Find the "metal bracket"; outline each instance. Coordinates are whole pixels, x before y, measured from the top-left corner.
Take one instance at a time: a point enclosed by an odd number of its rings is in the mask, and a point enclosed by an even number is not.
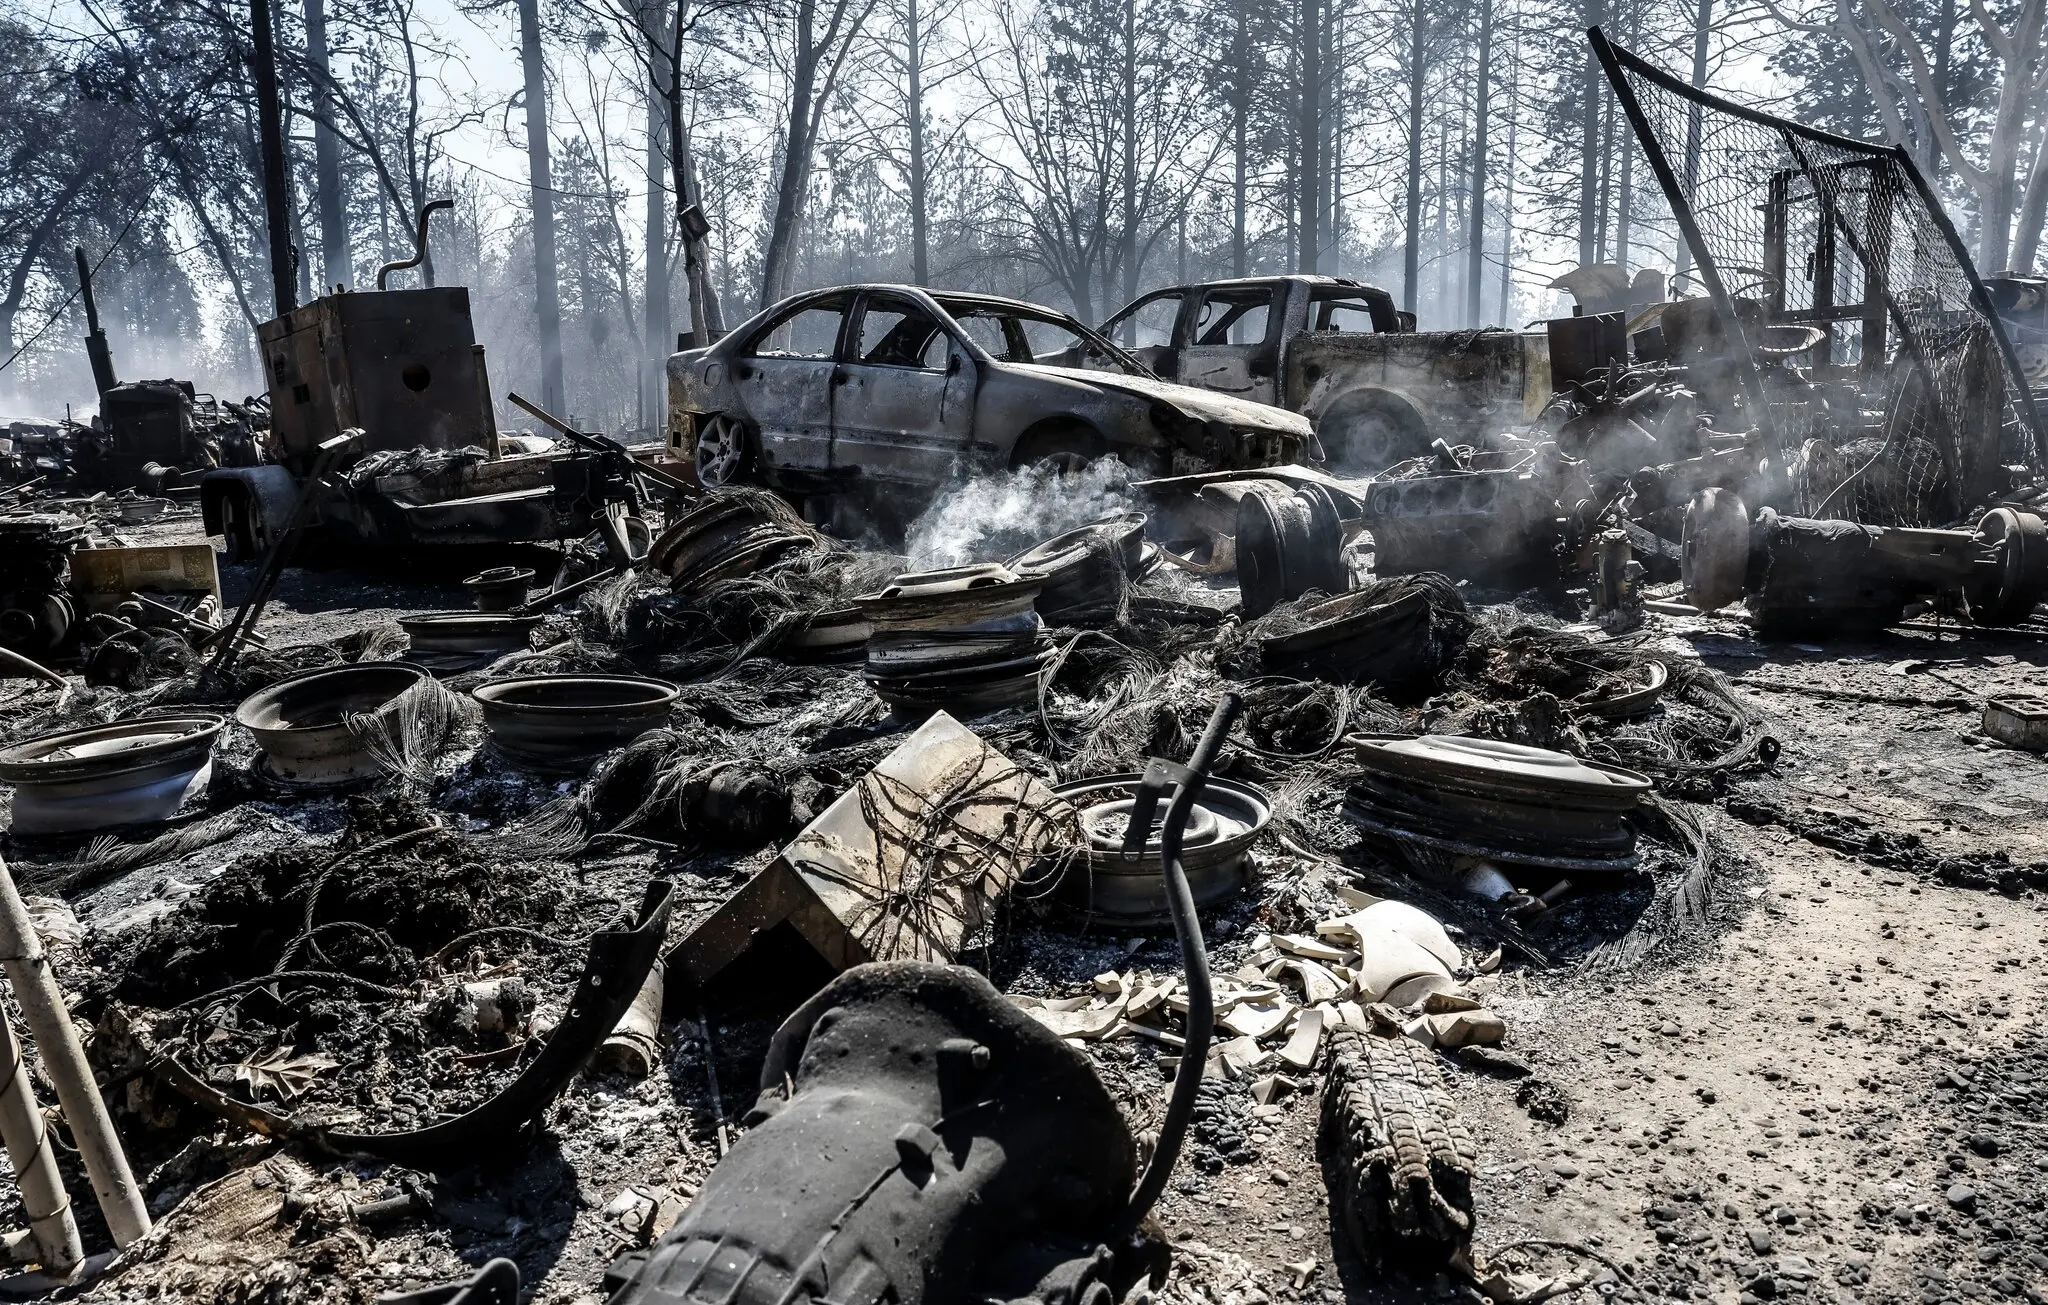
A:
[[[1187,765],[1159,758],[1150,758],[1134,797],[1134,802],[1121,849],[1124,858],[1136,859],[1142,856],[1150,835],[1160,800],[1169,788],[1179,788],[1195,778],[1195,774]]]

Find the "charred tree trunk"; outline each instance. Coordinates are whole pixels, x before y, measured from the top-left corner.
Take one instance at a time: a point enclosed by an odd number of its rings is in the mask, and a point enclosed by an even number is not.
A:
[[[1618,169],[1618,176],[1615,180],[1616,202],[1614,261],[1626,273],[1629,268],[1633,215],[1633,158],[1635,145],[1632,130],[1617,109],[1610,107],[1610,173]],[[1633,0],[1627,0],[1625,30],[1631,47],[1637,45],[1641,36],[1640,5]]]
[[[1343,203],[1342,182],[1344,147],[1345,106],[1341,52],[1341,12],[1337,7],[1338,0],[1332,0],[1321,66],[1326,70],[1322,97],[1325,134],[1322,147],[1323,199],[1322,232],[1327,255],[1318,259],[1318,266],[1333,275],[1342,275]]]
[[[1579,262],[1588,264],[1598,261],[1596,230],[1598,215],[1597,175],[1599,168],[1602,107],[1606,100],[1604,74],[1589,44],[1584,60],[1581,90],[1583,98],[1581,125],[1579,228]],[[1605,0],[1585,0],[1584,23],[1588,27],[1601,25],[1605,20]]]
[[[710,224],[699,182],[691,133],[683,115],[683,43],[689,27],[686,17],[688,0],[678,0],[666,61],[668,77],[662,91],[668,114],[672,187],[677,198],[680,242],[685,264],[686,292],[691,318],[691,340],[696,347],[707,347],[724,333],[720,296],[711,279]]]
[[[1137,0],[1122,0],[1122,44],[1119,74],[1121,125],[1121,225],[1118,258],[1121,265],[1123,303],[1136,299],[1140,280],[1139,247],[1138,75],[1136,42]],[[1126,344],[1135,344],[1135,318],[1125,323]]]
[[[815,144],[823,116],[848,52],[875,0],[831,0],[831,11],[819,33],[818,0],[796,0],[794,43],[788,113],[774,209],[763,266],[762,301],[763,307],[790,293],[798,244],[805,216]]]
[[[1607,262],[1609,254],[1612,184],[1611,162],[1613,149],[1614,115],[1610,107],[1601,113],[1599,123],[1597,164],[1595,262]]]
[[[1402,305],[1408,312],[1417,313],[1422,212],[1423,126],[1423,95],[1425,87],[1425,0],[1412,0],[1409,12],[1411,24],[1408,74],[1409,101],[1407,118],[1408,140],[1405,246],[1404,250]]]
[[[35,265],[76,198],[83,190],[92,170],[81,168],[59,195],[46,205],[36,225],[29,233],[8,277],[6,296],[0,299],[0,360],[12,359],[14,352],[12,336],[14,322],[26,294],[27,285]]]
[[[315,186],[323,264],[323,293],[353,281],[353,254],[346,216],[340,169],[340,143],[331,123],[333,112],[329,50],[326,29],[325,0],[306,0],[304,11],[309,62],[313,71],[311,94],[314,113]]]
[[[539,341],[543,405],[549,412],[566,413],[559,284],[549,138],[546,79],[538,12],[538,0],[519,0],[534,261],[536,318]]]
[[[1316,273],[1320,249],[1323,194],[1321,151],[1322,20],[1319,0],[1300,0],[1298,43],[1300,78],[1296,131],[1299,154],[1299,174],[1295,189],[1299,208],[1297,270],[1303,273]]]
[[[1713,0],[1698,0],[1694,31],[1691,85],[1696,89],[1703,89],[1707,78],[1708,46],[1712,23]],[[1688,194],[1697,188],[1703,126],[1703,108],[1693,104],[1688,111],[1688,131],[1682,183]],[[1676,241],[1675,269],[1678,274],[1689,272],[1693,252],[1681,234]]]
[[[276,70],[274,36],[269,0],[250,0],[252,48],[251,70],[258,110],[259,144],[270,263],[276,316],[282,317],[297,305],[290,235],[291,213],[284,146],[280,89]]]
[[[1471,180],[1467,226],[1467,254],[1465,324],[1470,327],[1480,327],[1483,315],[1482,300],[1486,189],[1488,177],[1488,129],[1493,27],[1493,0],[1480,0],[1479,27],[1472,149]]]
[[[1233,5],[1234,19],[1231,102],[1233,163],[1232,202],[1233,206],[1232,254],[1232,275],[1240,278],[1248,274],[1248,170],[1250,89],[1248,21],[1246,5]]]
[[[787,295],[792,279],[796,243],[807,195],[812,152],[810,130],[812,101],[815,93],[820,53],[814,41],[817,0],[795,0],[796,31],[787,118],[770,232],[764,259],[763,279],[759,306],[764,308]]]
[[[928,161],[926,155],[924,90],[923,85],[923,34],[920,27],[919,0],[905,0],[905,19],[906,123],[908,131],[908,195],[912,242],[914,284],[929,285]]]
[[[293,255],[291,260],[295,275],[295,303],[309,302],[316,296],[312,284],[312,270],[310,261],[300,253],[306,249],[305,216],[298,205],[294,204],[290,210],[290,237]]]
[[[1510,164],[1504,169],[1503,181],[1502,226],[1500,274],[1500,324],[1512,328],[1513,320],[1511,311],[1513,238],[1514,224],[1514,188],[1518,141],[1519,111],[1520,38],[1518,32],[1511,56],[1512,76],[1508,91],[1509,107],[1506,157]]]
[[[649,428],[660,428],[664,421],[660,359],[665,357],[664,342],[668,339],[670,317],[665,174],[668,170],[666,143],[668,113],[655,85],[667,43],[665,36],[665,6],[654,0],[642,7],[639,20],[649,59],[646,130],[647,139],[645,228],[642,353],[639,384],[642,397],[642,425]]]
[[[682,119],[680,87],[671,100],[670,138],[676,143],[671,153],[676,174],[674,182],[683,210],[694,209],[701,219],[706,234],[698,235],[687,229],[681,233],[686,264],[687,284],[694,342],[697,347],[708,346],[724,333],[719,289],[712,283],[708,214],[703,205],[701,186],[698,180],[691,134]]]
[[[2027,187],[2022,201],[2016,229],[2012,266],[2017,272],[2026,273],[2031,271],[2038,255],[2044,226],[2044,218],[2048,218],[2048,131],[2037,134]]]
[[[1450,303],[1450,227],[1448,211],[1452,192],[1450,181],[1450,125],[1447,120],[1439,125],[1436,193],[1435,198],[1433,256],[1436,262],[1435,313],[1441,318],[1448,318],[1447,308]]]
[[[1954,39],[1958,16],[1958,0],[1942,0],[1936,28],[1933,57],[1933,77],[1943,105],[1954,103],[1951,73]],[[1947,169],[1945,151],[1935,150],[1930,161],[1934,169],[1931,180]]]
[[[2003,42],[2009,52],[2003,60],[2003,77],[1985,153],[1986,184],[1980,187],[1981,270],[1988,274],[2012,269],[2015,227],[2022,204],[2021,171],[2032,162],[2025,148],[2028,119],[2040,115],[2040,89],[2048,80],[2041,75],[2044,26],[2048,26],[2048,0],[2026,0]]]

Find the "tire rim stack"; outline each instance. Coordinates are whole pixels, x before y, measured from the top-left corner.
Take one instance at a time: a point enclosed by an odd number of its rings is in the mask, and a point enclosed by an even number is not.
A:
[[[1051,625],[1076,627],[1106,624],[1116,618],[1126,586],[1148,574],[1159,562],[1159,549],[1145,541],[1146,514],[1131,512],[1111,516],[1053,538],[1009,559],[1005,565],[1015,573],[1037,573],[1045,579],[1035,607],[1042,619]]]
[[[1487,739],[1442,735],[1416,737],[1357,735],[1350,740],[1362,771],[1347,794],[1343,815],[1351,824],[1399,844],[1498,862],[1573,871],[1622,871],[1638,864],[1634,832],[1626,817],[1653,785],[1648,776],[1547,750]]]
[[[853,600],[872,626],[867,645],[866,676],[878,695],[893,706],[918,710],[943,708],[957,713],[991,711],[1035,700],[1040,672],[1053,653],[1034,605],[1044,577],[991,563],[900,575],[880,591]]]
[[[795,550],[818,545],[819,536],[778,499],[764,492],[737,491],[707,495],[704,500],[670,525],[653,543],[646,558],[650,570],[670,577],[672,591],[685,594],[700,592],[719,582],[748,575]]]

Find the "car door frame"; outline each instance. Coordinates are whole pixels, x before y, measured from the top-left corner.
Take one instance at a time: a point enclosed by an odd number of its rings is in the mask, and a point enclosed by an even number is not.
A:
[[[733,390],[759,442],[764,472],[824,473],[832,466],[836,421],[832,376],[845,347],[848,327],[859,296],[840,287],[790,299],[772,309],[761,326],[738,344],[730,358]],[[763,356],[755,351],[767,335],[799,315],[843,297],[845,303],[831,351],[825,358]]]
[[[1280,388],[1280,355],[1293,284],[1285,278],[1262,278],[1245,282],[1203,285],[1183,302],[1182,316],[1186,342],[1177,352],[1176,378],[1183,383],[1267,404],[1278,403]],[[1195,339],[1200,307],[1213,294],[1256,287],[1265,287],[1270,295],[1263,338],[1254,343],[1204,345]],[[1245,385],[1216,384],[1212,378],[1228,375],[1230,363],[1242,363]],[[1200,374],[1198,370],[1204,362],[1222,365],[1216,370]]]
[[[1199,287],[1179,285],[1161,288],[1131,301],[1098,328],[1100,334],[1118,344],[1111,328],[1123,319],[1131,316],[1148,304],[1168,296],[1176,296],[1177,301],[1173,322],[1169,325],[1167,344],[1152,346],[1121,346],[1149,370],[1162,379],[1177,380],[1180,352],[1186,337],[1187,310],[1190,299],[1197,293]]]
[[[842,327],[832,383],[835,438],[831,466],[834,475],[861,474],[892,482],[919,485],[944,482],[965,465],[974,442],[976,398],[980,369],[966,335],[938,303],[910,287],[861,289]],[[866,314],[876,301],[905,303],[927,313],[945,339],[948,363],[943,369],[864,360],[858,356]],[[917,415],[919,405],[937,400],[928,421]]]

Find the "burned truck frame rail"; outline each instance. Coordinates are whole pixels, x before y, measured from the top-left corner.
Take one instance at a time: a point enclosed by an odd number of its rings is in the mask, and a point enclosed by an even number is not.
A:
[[[1822,488],[1804,510],[1882,525],[1936,526],[1964,519],[2011,487],[2008,466],[2023,465],[2037,478],[2048,474],[2048,436],[2008,332],[1948,217],[1903,148],[1865,143],[1761,112],[1693,87],[1611,41],[1595,26],[1588,38],[1659,182],[1737,358],[1744,401],[1783,461],[1797,461],[1815,428],[1812,413],[1770,401],[1745,328],[1781,324],[1815,325],[1827,335],[1816,348],[1821,369],[1831,367],[1852,339],[1862,353],[1854,370],[1869,406],[1886,412],[1882,428],[1866,433],[1879,444],[1850,453],[1858,492],[1842,499],[1846,481]]]

